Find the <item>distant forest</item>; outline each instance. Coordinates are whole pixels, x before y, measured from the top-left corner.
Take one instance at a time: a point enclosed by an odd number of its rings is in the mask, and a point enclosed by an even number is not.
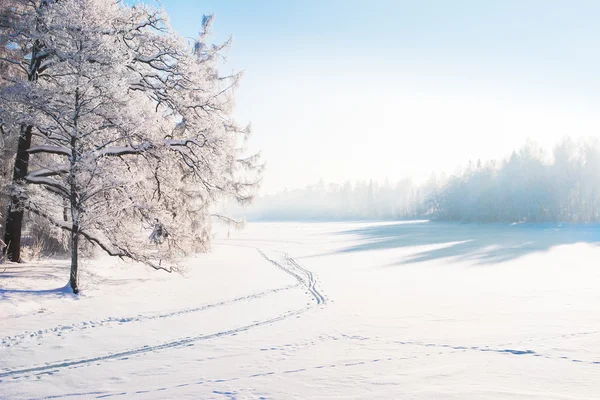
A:
[[[261,197],[245,213],[250,220],[378,220],[423,218],[452,221],[481,222],[600,222],[600,146],[597,140],[591,139],[576,141],[566,137],[550,153],[531,141],[504,159],[487,161],[471,161],[452,176],[434,175],[424,184],[417,185],[408,179],[392,184],[372,181],[340,184],[327,184],[323,182],[301,189],[284,191],[277,194]]]

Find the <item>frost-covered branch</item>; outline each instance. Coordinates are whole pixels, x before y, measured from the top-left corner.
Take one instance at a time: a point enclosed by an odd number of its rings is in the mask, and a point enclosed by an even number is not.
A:
[[[24,143],[25,167],[36,166],[32,173],[23,168],[23,178],[14,183],[20,189],[18,202],[71,234],[72,266],[75,271],[79,236],[99,246],[109,254],[142,262],[160,270],[163,264],[176,265],[178,259],[188,253],[207,249],[210,236],[211,208],[217,203],[231,198],[241,202],[251,201],[259,181],[262,168],[258,156],[246,156],[240,146],[249,132],[238,127],[232,117],[233,89],[238,85],[241,74],[218,75],[218,56],[230,43],[210,47],[206,42],[212,17],[204,18],[198,42],[190,46],[171,29],[163,12],[144,5],[128,6],[122,3],[102,0],[61,0],[44,7],[30,5],[20,18],[22,30],[15,26],[10,34],[19,35],[26,42],[21,53],[15,50],[15,62],[26,63],[31,80],[8,82],[9,87],[0,91],[0,98],[5,106],[0,113],[13,126],[27,126],[30,142]],[[162,232],[159,241],[155,232]]]

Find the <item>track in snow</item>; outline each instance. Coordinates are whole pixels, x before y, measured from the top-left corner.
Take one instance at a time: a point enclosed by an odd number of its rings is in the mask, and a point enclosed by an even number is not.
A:
[[[115,392],[102,391],[82,392],[47,396],[40,398],[33,398],[28,400],[46,400],[75,397],[92,396],[97,399],[125,396],[132,396],[155,392],[163,392],[191,386],[202,385],[219,385],[244,379],[254,379],[269,376],[280,377],[286,375],[308,372],[311,370],[318,370],[348,368],[370,364],[413,359],[419,358],[417,356],[394,358],[384,358],[364,359],[349,363],[328,364],[314,365],[302,368],[280,371],[267,371],[239,377],[219,378],[215,379],[199,378],[195,380],[168,386],[162,386],[151,388],[132,390],[128,392],[119,391]],[[212,393],[217,394],[228,394],[235,395],[237,392],[213,390]],[[236,395],[231,398],[238,398]]]
[[[29,331],[19,334],[5,337],[0,340],[0,348],[6,348],[14,346],[28,340],[38,340],[48,336],[61,336],[69,332],[78,331],[113,325],[121,325],[126,323],[141,322],[172,317],[187,314],[200,312],[217,307],[229,305],[239,302],[261,298],[271,294],[296,288],[300,286],[300,282],[298,284],[272,289],[233,299],[193,308],[186,308],[168,312],[122,317],[111,317],[95,321],[84,321],[75,323],[68,325],[60,325],[50,328],[41,329],[36,331]]]
[[[52,373],[65,368],[96,364],[101,362],[120,359],[124,360],[130,357],[170,349],[179,348],[187,346],[193,346],[195,342],[226,336],[234,335],[258,327],[271,324],[294,316],[298,316],[310,310],[313,306],[308,306],[301,309],[289,311],[276,317],[224,331],[175,340],[152,346],[145,346],[137,348],[95,357],[72,359],[41,365],[15,369],[0,372],[0,380],[10,377],[14,379],[24,375],[27,376],[31,374],[40,375]],[[256,248],[263,258],[298,280],[299,284],[305,287],[316,301],[317,305],[325,305],[325,297],[316,289],[316,282],[312,273],[301,266],[286,254],[285,259],[289,265],[285,266],[267,257],[265,253]],[[192,309],[186,309],[168,313],[134,317],[127,321],[111,320],[105,322],[127,322],[163,318],[171,316],[200,311],[210,308],[226,305],[235,302],[264,296],[275,291],[285,290],[299,286],[297,284],[282,288],[274,289],[256,294]]]
[[[284,255],[287,266],[285,266],[270,258],[260,249],[256,247],[256,249],[261,255],[265,259],[283,271],[297,279],[299,283],[305,287],[316,301],[318,306],[326,303],[325,297],[320,293],[316,287],[316,281],[312,272],[302,267],[292,258],[285,252]]]
[[[120,359],[128,359],[129,357],[163,350],[191,346],[196,342],[220,337],[233,335],[242,332],[261,326],[268,325],[288,318],[293,316],[297,316],[309,310],[310,306],[302,309],[287,312],[276,317],[236,328],[211,334],[189,337],[153,346],[147,346],[101,356],[86,358],[66,360],[54,363],[48,363],[43,365],[0,372],[0,382],[2,382],[1,378],[12,377],[34,373],[41,373],[54,372],[64,368],[91,364],[106,361]]]
[[[316,281],[314,276],[312,272],[299,265],[297,262],[286,253],[285,252],[285,257],[288,263],[293,266],[298,270],[304,273],[307,277],[306,286],[315,298],[317,300],[317,304],[325,304],[326,300],[324,296],[317,290],[316,285]]]

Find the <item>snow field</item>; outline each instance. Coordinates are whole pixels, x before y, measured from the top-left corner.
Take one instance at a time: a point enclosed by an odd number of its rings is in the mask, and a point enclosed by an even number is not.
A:
[[[595,265],[600,253],[593,228],[550,229],[546,227],[453,225],[421,222],[413,224],[336,223],[251,223],[245,231],[217,233],[212,253],[190,257],[185,275],[153,272],[139,266],[103,259],[87,262],[82,283],[85,292],[78,299],[55,289],[64,285],[66,272],[57,261],[7,267],[2,274],[0,310],[0,398],[13,399],[87,398],[208,399],[402,398],[409,399],[591,399],[600,394],[600,298],[597,294],[600,271]]]

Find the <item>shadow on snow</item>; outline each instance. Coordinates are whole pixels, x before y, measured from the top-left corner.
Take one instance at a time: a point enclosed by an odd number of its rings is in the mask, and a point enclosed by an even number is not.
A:
[[[337,252],[348,253],[376,250],[423,246],[435,247],[420,250],[418,248],[416,253],[398,261],[395,265],[402,265],[449,258],[472,261],[478,264],[493,264],[511,260],[536,252],[546,251],[555,246],[580,243],[600,244],[600,225],[594,224],[487,224],[418,221],[414,222],[401,222],[393,224],[379,224],[338,232],[339,235],[352,235],[366,242],[341,249]]]
[[[57,297],[66,296],[74,296],[69,284],[54,288],[41,290],[24,288],[12,288],[8,287],[13,281],[23,278],[46,281],[66,280],[68,277],[68,270],[65,265],[57,264],[49,264],[41,267],[33,268],[31,264],[25,264],[7,263],[0,266],[0,300],[4,300],[16,295],[47,296]]]
[[[52,296],[59,297],[66,296],[70,297],[77,298],[68,284],[58,288],[42,290],[28,289],[4,289],[0,288],[0,299],[7,299],[13,295],[21,295],[44,296]]]

